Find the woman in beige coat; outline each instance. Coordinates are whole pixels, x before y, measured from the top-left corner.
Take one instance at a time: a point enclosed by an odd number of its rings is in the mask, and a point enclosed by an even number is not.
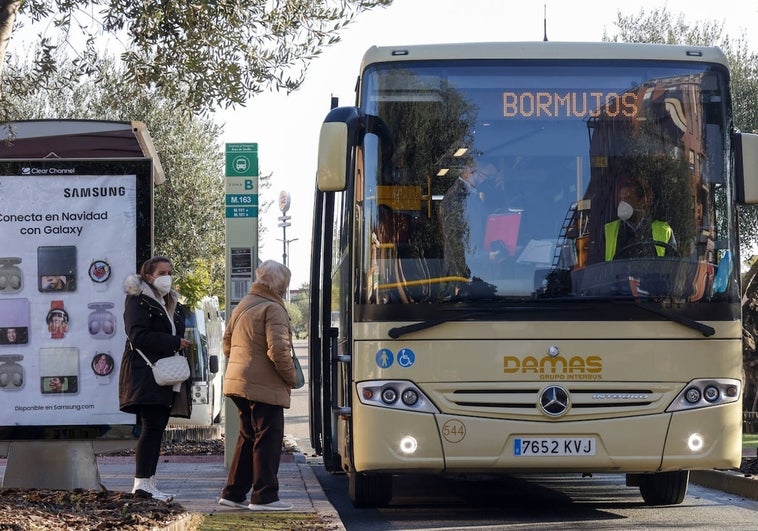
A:
[[[218,504],[255,510],[289,510],[293,505],[279,501],[278,471],[284,432],[284,408],[290,408],[290,393],[296,382],[296,372],[291,356],[291,332],[289,319],[283,300],[289,285],[291,275],[288,267],[268,259],[256,271],[256,279],[249,292],[234,309],[223,339],[223,348],[227,361],[224,383],[224,394],[232,400],[239,410],[240,430],[226,485],[223,489]],[[252,489],[250,503],[246,504],[247,493]]]

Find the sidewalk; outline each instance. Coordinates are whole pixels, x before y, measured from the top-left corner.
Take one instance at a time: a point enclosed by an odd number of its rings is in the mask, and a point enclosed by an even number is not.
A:
[[[224,466],[223,456],[161,456],[156,476],[160,490],[176,494],[174,501],[192,513],[208,514],[241,510],[218,505],[217,501],[226,479],[227,471]],[[316,512],[335,525],[335,529],[344,529],[338,514],[326,497],[314,473],[302,454],[283,454],[278,476],[280,483],[280,500],[294,504],[293,512]],[[133,457],[105,456],[98,458],[98,468],[103,486],[109,490],[130,492],[133,484],[134,468]],[[181,523],[170,527],[171,531],[181,531]]]

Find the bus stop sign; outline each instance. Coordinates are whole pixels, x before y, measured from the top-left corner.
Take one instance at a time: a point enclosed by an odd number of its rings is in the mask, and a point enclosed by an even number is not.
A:
[[[225,155],[226,177],[235,176],[258,176],[258,147],[257,143],[232,143],[226,145]]]

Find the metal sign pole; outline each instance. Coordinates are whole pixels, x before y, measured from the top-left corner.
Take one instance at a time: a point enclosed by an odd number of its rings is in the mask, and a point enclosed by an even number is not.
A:
[[[227,323],[234,308],[250,289],[258,263],[258,143],[242,143],[240,144],[226,144],[225,156],[226,166],[226,186],[225,207],[226,229],[226,299],[225,312]],[[231,401],[225,401],[224,409],[225,443],[225,466],[229,466],[239,430],[239,421],[236,408]]]

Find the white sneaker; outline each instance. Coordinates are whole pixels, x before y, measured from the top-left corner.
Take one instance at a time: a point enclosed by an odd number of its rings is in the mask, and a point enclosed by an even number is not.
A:
[[[252,503],[248,505],[248,508],[253,511],[287,511],[292,510],[294,504],[287,503],[280,501],[275,501],[267,504],[254,504]]]
[[[138,478],[134,477],[134,484],[131,493],[134,494],[151,495],[150,490],[151,488],[149,478]]]
[[[154,498],[167,502],[171,502],[175,496],[172,492],[172,494],[164,493],[158,489],[157,482],[155,476],[151,476],[149,479],[149,482],[152,488],[151,492]]]
[[[218,500],[218,504],[224,506],[247,509],[249,505],[243,502],[235,502],[231,500],[222,497]]]
[[[150,478],[134,478],[135,480],[131,493],[149,497],[169,503],[173,500],[174,496],[173,494],[167,494],[159,491],[155,483],[155,479],[154,476]]]
[[[157,482],[155,476],[151,476],[149,479],[151,485],[153,490],[154,496],[156,492],[157,493],[161,496],[163,497],[167,497],[169,499],[166,501],[171,501],[175,496],[175,494],[170,494],[164,493],[158,489]]]

